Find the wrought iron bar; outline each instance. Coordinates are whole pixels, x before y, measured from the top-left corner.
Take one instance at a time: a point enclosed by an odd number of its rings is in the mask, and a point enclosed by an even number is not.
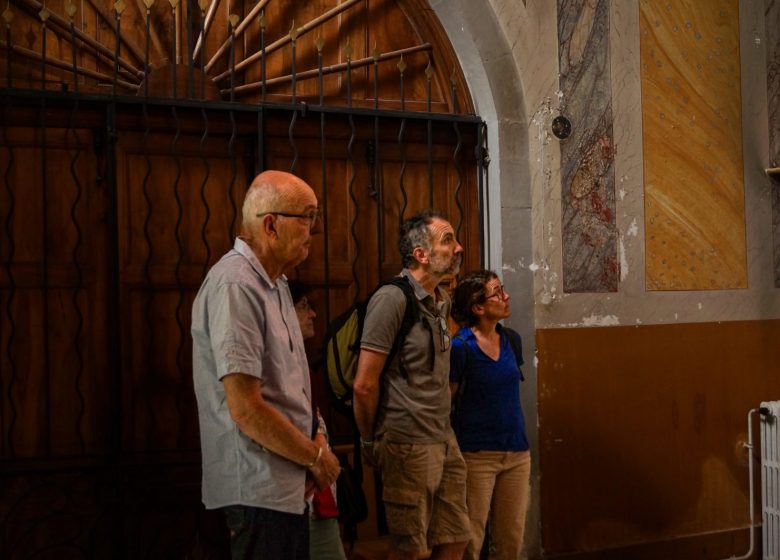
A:
[[[258,82],[253,82],[235,87],[236,93],[242,93],[254,91],[263,86],[267,86],[286,83],[292,81],[294,75],[290,74]],[[418,52],[431,50],[432,46],[428,43],[425,44],[397,50],[380,55],[380,62],[391,60],[402,57],[405,54],[412,54]],[[320,69],[314,69],[297,73],[295,77],[296,81],[302,81],[319,77]],[[326,75],[343,72],[347,69],[347,63],[341,63],[329,66],[323,68],[322,73]],[[353,61],[349,64],[352,69],[367,66],[375,62],[373,56],[370,56]],[[220,92],[225,94],[229,91],[224,89]]]
[[[236,38],[241,36],[245,30],[255,17],[263,11],[269,0],[260,0],[251,10],[245,18],[236,25],[234,34],[232,34],[220,45],[215,53],[209,61],[205,68],[207,72],[210,71],[219,58],[224,55],[227,50],[231,47]],[[198,46],[196,46],[196,51],[198,50]]]
[[[477,142],[475,148],[475,158],[477,162],[478,172],[478,195],[479,217],[479,226],[480,236],[482,240],[488,238],[487,244],[489,244],[489,236],[485,230],[487,202],[487,187],[486,183],[487,173],[487,166],[486,159],[488,162],[486,145],[487,141],[486,132],[486,125],[484,122],[477,128]],[[486,253],[489,254],[489,245],[486,250],[483,241],[480,244],[480,267],[485,269],[487,260]]]
[[[172,48],[171,57],[170,69],[171,73],[172,97],[174,100],[177,96],[176,70],[177,60],[177,5],[179,0],[169,0],[172,9],[171,28],[171,50]]]
[[[112,96],[116,96],[116,89],[119,65],[118,63],[120,52],[121,30],[121,15],[124,9],[124,2],[120,1],[115,4],[116,17],[115,38],[114,63],[113,68],[113,75],[111,85]]]
[[[206,76],[204,68],[205,68],[205,49],[200,51],[199,56],[200,63],[199,64],[201,83],[200,99],[205,101],[205,92]],[[200,34],[202,38],[205,33],[205,6],[208,0],[199,0],[199,5],[201,9],[201,27]],[[192,57],[198,56],[197,46]],[[205,111],[205,108],[201,109]]]
[[[114,53],[103,45],[80,30],[77,27],[75,31],[79,40],[92,49],[96,55],[103,56],[109,63],[113,63]],[[66,37],[69,30],[68,22],[54,12],[49,12],[49,19],[52,24],[51,28],[54,33],[61,34]],[[132,76],[139,80],[145,77],[142,72],[123,58],[119,58],[119,65]],[[35,0],[18,0],[24,8],[35,13],[39,13],[45,6]]]
[[[205,212],[205,218],[201,230],[201,240],[206,251],[202,273],[204,279],[211,263],[211,249],[207,235],[211,214],[210,208],[206,196],[206,188],[210,175],[210,164],[205,152],[205,148],[209,135],[209,121],[206,109],[202,107],[201,112],[203,120],[203,133],[200,140],[199,147],[199,156],[204,168],[204,176],[199,189],[201,201],[203,204]]]
[[[93,9],[104,23],[110,27],[113,23],[113,19],[104,9],[101,5],[92,0],[87,0],[89,6]],[[140,63],[143,62],[143,54],[132,41],[128,41],[125,37],[121,37],[122,44],[133,57],[136,63]]]
[[[40,144],[41,155],[40,160],[41,168],[41,195],[42,207],[41,211],[42,261],[42,309],[44,318],[51,317],[49,310],[49,271],[48,200],[48,174],[47,143],[48,139],[47,114],[47,99],[43,96],[40,100],[40,118],[39,123],[41,139]],[[42,355],[44,379],[42,391],[44,396],[44,434],[42,438],[47,455],[51,455],[52,451],[51,442],[51,380],[50,339],[49,329],[45,329],[43,335],[43,350]],[[46,22],[48,10],[44,8],[40,14],[42,22],[42,89],[45,89],[45,82]]]
[[[433,166],[433,151],[432,128],[432,122],[429,118],[426,122],[427,140],[428,185],[429,203],[429,207],[434,207]],[[426,80],[426,95],[427,111],[430,115],[431,111],[432,93],[431,87],[433,72],[430,58],[429,62],[425,70]]]
[[[178,445],[180,449],[184,447],[184,432],[182,420],[185,416],[184,411],[184,393],[186,385],[185,379],[186,373],[186,357],[184,356],[186,331],[185,326],[186,319],[182,319],[182,314],[185,310],[184,299],[184,285],[181,272],[184,249],[181,233],[181,228],[183,220],[183,205],[179,190],[181,182],[182,167],[177,147],[181,134],[181,124],[178,113],[174,108],[173,116],[175,123],[175,133],[171,145],[171,152],[176,172],[173,187],[173,192],[177,210],[174,232],[177,250],[174,272],[178,297],[175,313],[175,318],[179,334],[176,355],[176,360],[179,376],[179,383],[176,401],[177,416],[179,420]]]
[[[295,104],[297,100],[296,99],[296,45],[297,31],[296,33],[294,22],[290,31],[291,55],[291,74],[292,78],[291,83],[291,95],[292,103]]]
[[[71,45],[73,84],[74,93],[78,93],[79,89],[78,78],[78,67],[77,60],[78,50],[77,43],[75,39],[75,27],[74,18],[76,11],[76,7],[71,1],[66,8],[68,12],[70,19]]]
[[[42,22],[41,27],[41,36],[42,42],[40,62],[41,60],[41,89],[46,89],[46,41],[47,37],[46,28],[46,21],[49,16],[49,11],[45,7],[39,12],[39,16]]]
[[[71,135],[75,141],[75,147],[71,155],[70,164],[70,172],[71,178],[76,188],[76,194],[70,210],[71,221],[76,231],[76,240],[70,256],[76,271],[76,284],[71,301],[71,304],[77,319],[76,328],[73,334],[73,347],[77,372],[74,382],[74,388],[78,401],[78,411],[75,426],[82,454],[86,453],[86,442],[81,429],[81,424],[84,418],[86,410],[86,400],[81,390],[81,381],[84,375],[85,362],[82,352],[82,337],[84,322],[84,317],[79,304],[79,296],[83,289],[83,275],[80,260],[80,253],[82,234],[77,212],[82,194],[82,185],[77,172],[77,164],[81,148],[81,144],[78,133],[75,127],[77,117],[79,113],[79,100],[76,96],[70,116],[66,136],[66,143]]]
[[[454,68],[450,78],[451,90],[451,99],[452,113],[457,115],[458,109],[457,103],[456,74]]]
[[[320,113],[320,151],[321,169],[323,236],[323,253],[325,304],[325,320],[328,325],[331,319],[330,294],[330,277],[328,205],[327,163],[326,142],[326,117],[325,113]],[[317,61],[319,73],[318,86],[319,84],[319,104],[323,106],[324,98],[324,83],[322,71],[323,67],[323,53],[324,41],[320,35],[315,41],[315,45],[317,52]]]
[[[239,17],[235,14],[231,14],[229,19],[230,21],[231,32],[230,51],[229,71],[230,75],[230,101],[235,102],[235,28],[235,24]],[[208,67],[206,69],[208,72]]]
[[[231,178],[229,183],[227,192],[231,205],[232,213],[227,239],[232,240],[235,232],[238,216],[238,210],[234,192],[237,176],[237,159],[235,147],[235,143],[237,135],[237,129],[234,110],[229,110],[229,116],[231,127],[231,133],[228,148],[228,153],[231,164]]]
[[[203,46],[206,35],[209,31],[213,22],[217,8],[220,3],[220,0],[213,0],[209,6],[208,11],[203,22],[200,35],[197,41],[193,52],[193,56],[202,55],[205,50]],[[202,11],[204,7],[202,3],[201,6]]]
[[[460,240],[461,236],[461,231],[464,220],[465,213],[463,204],[461,202],[460,197],[464,174],[460,156],[459,158],[462,145],[462,135],[457,122],[453,122],[453,127],[457,141],[453,152],[452,161],[457,173],[457,182],[454,191],[454,196],[456,205],[459,211],[459,217],[456,228],[456,235]]]
[[[266,27],[264,13],[262,11],[260,15],[261,39],[260,51],[262,55],[261,64],[261,101],[264,105],[266,101],[266,92],[267,88],[266,79],[266,46],[265,41]]]
[[[351,133],[347,148],[348,155],[348,159],[350,163],[351,173],[348,185],[348,192],[353,203],[354,211],[350,227],[351,235],[355,245],[355,254],[351,266],[352,277],[355,288],[355,299],[359,298],[361,294],[360,290],[361,286],[358,271],[358,263],[361,251],[359,232],[357,228],[358,218],[360,211],[360,205],[354,189],[357,174],[354,153],[354,147],[356,136],[356,128],[354,122],[354,118],[350,115],[348,119]]]
[[[158,361],[154,359],[153,343],[157,338],[157,322],[153,317],[153,312],[155,300],[154,286],[151,274],[151,269],[154,258],[154,245],[151,233],[151,223],[153,208],[153,204],[150,191],[150,180],[152,173],[152,161],[150,156],[149,141],[151,130],[151,123],[148,110],[148,97],[144,97],[142,105],[142,121],[144,129],[142,137],[141,148],[145,168],[141,188],[145,205],[145,209],[143,225],[143,235],[146,246],[146,254],[143,265],[143,275],[145,283],[144,308],[144,319],[146,327],[143,341],[144,355],[147,359],[146,370],[155,377],[159,377],[159,370]],[[154,425],[151,420],[154,416],[154,404],[151,399],[145,399],[146,415],[150,420],[146,430],[146,441],[152,440],[154,432]]]
[[[147,108],[146,102],[148,97],[149,82],[148,78],[150,73],[149,59],[149,55],[151,39],[151,0],[149,0],[146,6],[145,31],[144,72],[146,78],[143,82],[144,90],[144,101],[143,106],[145,112]]]
[[[362,0],[347,0],[347,1],[335,7],[307,23],[297,29],[297,35],[301,36],[344,11]],[[263,58],[272,52],[286,45],[290,40],[289,34],[274,42],[266,47],[265,53],[258,52],[248,57],[236,66],[235,71],[242,71],[262,56]],[[228,76],[226,71],[214,78],[214,82],[219,82]],[[207,71],[211,70],[214,60],[207,65]]]
[[[374,100],[374,108],[377,112],[374,118],[374,160],[371,172],[373,172],[374,195],[377,201],[376,207],[377,219],[376,218],[377,230],[378,257],[377,262],[377,276],[380,281],[383,280],[382,273],[382,266],[385,261],[384,232],[384,211],[385,209],[382,184],[380,151],[379,124],[380,117],[378,113],[379,105],[379,72],[378,68],[380,56],[379,50],[375,44],[372,54],[374,62],[373,66],[374,82],[373,86]]]
[[[3,13],[3,18],[6,24],[6,41],[4,46],[7,52],[6,59],[6,83],[9,90],[12,86],[12,74],[13,60],[12,53],[13,55],[12,42],[11,23],[13,19],[13,13],[10,6],[10,1]]]
[[[399,228],[405,218],[405,214],[408,204],[408,197],[404,183],[404,179],[407,163],[406,150],[406,146],[404,142],[404,135],[407,119],[402,117],[400,124],[399,133],[397,139],[401,161],[401,166],[399,176],[399,187],[402,198],[402,204],[399,213]],[[401,109],[403,112],[405,108],[404,85],[404,73],[407,66],[402,56],[397,66],[400,74],[400,95]]]
[[[17,45],[10,45],[6,42],[0,41],[0,48],[6,48],[25,58],[36,61],[40,61],[44,59],[41,54]],[[81,75],[99,80],[107,83],[112,83],[112,76],[81,67],[77,67],[76,71]],[[67,70],[73,70],[72,64],[64,61],[47,56],[46,63],[51,66]],[[137,84],[133,84],[117,79],[116,83],[127,89],[136,91],[140,88]],[[9,75],[8,79],[9,83],[11,79]]]
[[[104,168],[101,179],[105,184],[105,188],[108,198],[108,214],[106,221],[109,226],[108,241],[107,285],[109,294],[106,305],[106,317],[109,331],[108,336],[109,377],[110,390],[109,410],[122,411],[122,381],[124,372],[122,358],[122,351],[120,295],[119,219],[119,205],[116,180],[117,173],[116,154],[117,131],[116,124],[116,103],[110,101],[106,107],[106,118],[103,143],[98,151],[104,159]],[[123,415],[118,412],[113,416],[111,460],[117,462],[121,453],[123,429]],[[120,542],[121,528],[117,526],[114,536],[115,542]]]
[[[7,377],[0,370],[0,386],[7,386],[6,393],[9,405],[8,424],[8,431],[0,434],[0,446],[3,456],[15,457],[15,448],[13,438],[13,429],[15,425],[17,416],[17,410],[13,399],[17,376],[17,366],[13,350],[16,339],[16,321],[14,315],[14,305],[16,297],[16,286],[13,268],[16,246],[14,238],[13,221],[16,208],[16,199],[14,191],[11,187],[11,178],[16,162],[13,146],[8,137],[8,125],[13,108],[10,96],[6,97],[3,109],[5,113],[2,125],[3,142],[8,152],[8,162],[3,175],[3,179],[8,201],[7,214],[4,222],[5,236],[8,246],[8,254],[3,264],[6,272],[8,293],[5,308],[5,321],[7,333],[7,339],[5,353],[9,367],[6,371]],[[6,419],[5,405],[6,399],[2,398],[0,402],[0,413]]]

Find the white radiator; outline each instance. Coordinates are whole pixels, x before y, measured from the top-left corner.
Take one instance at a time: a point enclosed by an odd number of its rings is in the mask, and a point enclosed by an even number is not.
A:
[[[760,412],[762,489],[763,525],[762,531],[763,539],[763,560],[780,560],[780,401],[760,403]]]

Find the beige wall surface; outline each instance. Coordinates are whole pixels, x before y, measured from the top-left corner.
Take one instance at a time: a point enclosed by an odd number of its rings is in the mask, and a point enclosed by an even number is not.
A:
[[[616,217],[620,274],[616,293],[564,293],[563,283],[561,142],[552,134],[550,124],[567,103],[560,85],[558,3],[548,0],[431,1],[454,45],[480,115],[488,122],[491,158],[486,234],[491,246],[489,266],[499,270],[513,298],[511,324],[526,338],[527,379],[521,397],[528,420],[534,465],[526,554],[540,559],[545,549],[561,554],[579,554],[611,546],[672,541],[663,558],[686,558],[683,546],[674,544],[695,530],[706,535],[745,530],[747,512],[687,529],[678,525],[667,531],[635,526],[631,535],[620,529],[629,500],[620,501],[620,488],[637,475],[628,463],[606,478],[615,482],[602,491],[611,495],[603,517],[615,516],[612,524],[585,524],[567,551],[541,539],[543,525],[548,536],[572,527],[567,520],[588,518],[586,505],[547,499],[542,510],[540,497],[556,485],[555,468],[540,463],[541,450],[555,445],[555,460],[578,453],[577,438],[600,441],[615,454],[686,462],[685,449],[666,450],[660,437],[649,454],[640,448],[643,441],[609,433],[609,414],[603,423],[593,427],[586,414],[594,407],[608,409],[615,393],[673,411],[674,394],[653,383],[652,368],[653,343],[674,332],[656,328],[682,326],[684,334],[706,349],[707,334],[721,322],[734,322],[737,336],[769,332],[780,315],[780,293],[774,287],[771,194],[772,183],[763,170],[768,167],[767,26],[764,2],[724,1],[730,35],[717,60],[703,52],[707,72],[729,71],[725,89],[712,82],[684,82],[691,72],[679,68],[675,77],[690,94],[703,95],[705,110],[716,99],[728,104],[728,128],[715,110],[697,115],[697,127],[674,132],[674,157],[689,161],[690,169],[719,168],[722,172],[714,187],[705,171],[679,171],[705,204],[691,210],[689,200],[677,200],[687,211],[696,210],[703,231],[693,235],[693,243],[708,243],[719,259],[726,254],[728,273],[712,259],[678,284],[657,282],[661,261],[648,253],[654,242],[650,178],[663,172],[662,137],[654,142],[643,116],[659,109],[644,101],[651,92],[648,74],[644,71],[640,0],[612,0],[609,4],[609,59],[613,114]],[[697,378],[674,360],[686,357],[683,343],[661,373],[668,380],[679,374],[696,402],[711,403],[706,413],[714,418],[740,418],[750,400],[780,400],[780,384],[767,377],[768,367],[780,361],[780,347],[764,335],[754,343],[763,358],[749,368],[733,361],[717,365],[720,382],[706,384],[707,372],[717,358],[700,351],[688,365],[695,365]],[[742,510],[747,477],[746,456],[716,450],[722,445],[734,450],[733,433],[723,441],[713,434],[692,440],[694,461],[715,455],[725,457],[731,477],[725,478],[721,507]],[[551,441],[540,406],[554,411],[572,378],[590,387],[588,406],[568,411],[567,442]],[[692,24],[714,40],[721,28],[694,12],[710,2],[645,1],[645,10],[675,8],[686,12]],[[580,344],[583,356],[597,354],[607,362],[619,349],[621,374],[576,363]],[[740,401],[724,398],[730,379],[744,379],[747,386],[761,388]],[[682,46],[659,36],[655,41],[669,61],[683,60]],[[598,0],[567,3],[582,8],[583,19],[576,24],[587,30]],[[693,224],[671,214],[663,216],[674,224],[663,236],[677,243],[680,229]],[[701,149],[704,129],[722,141],[718,150]],[[615,340],[610,327],[633,327],[640,334]],[[537,349],[532,342],[549,329],[572,331],[566,336],[547,336]],[[744,537],[723,539],[733,547],[727,554],[743,554]],[[673,102],[674,83],[655,92],[665,104]],[[605,456],[588,455],[585,469],[598,469]],[[557,367],[556,355],[567,354],[566,368]],[[648,374],[632,376],[632,360]],[[708,473],[705,459],[690,472]],[[670,181],[662,192],[677,197]],[[631,557],[653,557],[633,551]],[[626,418],[614,418],[615,423],[631,422]],[[641,473],[652,478],[653,468]],[[727,280],[711,282],[718,275]]]

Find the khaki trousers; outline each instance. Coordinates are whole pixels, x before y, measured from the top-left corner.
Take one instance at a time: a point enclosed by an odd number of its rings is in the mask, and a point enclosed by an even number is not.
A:
[[[515,452],[482,451],[462,453],[467,466],[467,501],[472,535],[463,560],[478,560],[482,548],[488,514],[491,518],[491,538],[489,559],[494,560],[518,560],[522,548],[526,515],[529,499],[529,486],[531,459],[529,451]]]

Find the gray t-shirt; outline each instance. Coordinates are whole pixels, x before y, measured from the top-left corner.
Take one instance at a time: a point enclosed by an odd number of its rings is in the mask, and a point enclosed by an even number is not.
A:
[[[198,407],[203,465],[202,493],[205,506],[210,509],[232,505],[245,505],[298,514],[303,513],[306,469],[263,448],[241,432],[231,418],[227,406],[222,378],[229,373],[242,373],[261,379],[263,399],[283,414],[307,437],[311,436],[312,423],[311,391],[303,340],[285,276],[272,282],[249,246],[238,238],[233,247],[209,272],[194,300],[191,331],[193,340],[193,378]]]
[[[404,443],[439,443],[447,440],[453,435],[449,420],[450,410],[449,374],[450,352],[450,337],[447,327],[447,319],[450,309],[450,300],[446,293],[438,287],[439,303],[405,270],[401,273],[408,278],[418,299],[419,319],[411,329],[403,345],[383,372],[381,396],[377,413],[376,435],[384,434],[387,440]],[[388,354],[391,350],[395,337],[401,325],[405,310],[406,299],[400,287],[389,285],[379,289],[369,301],[360,347]]]

